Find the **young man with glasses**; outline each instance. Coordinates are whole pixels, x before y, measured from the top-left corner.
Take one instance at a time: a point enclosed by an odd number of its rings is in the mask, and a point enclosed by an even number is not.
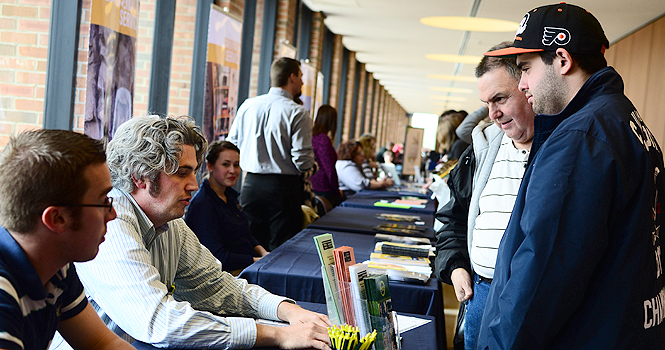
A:
[[[105,161],[104,149],[101,143],[81,134],[58,130],[40,130],[23,133],[11,139],[0,157],[0,267],[0,349],[46,349],[57,329],[73,347],[84,349],[132,349],[131,345],[123,341],[109,330],[88,303],[72,262],[86,261],[94,258],[106,232],[106,223],[117,216],[107,195],[111,188],[110,174]]]

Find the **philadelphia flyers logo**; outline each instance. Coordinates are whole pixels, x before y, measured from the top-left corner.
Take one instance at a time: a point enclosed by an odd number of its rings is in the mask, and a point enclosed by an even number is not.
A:
[[[544,27],[543,39],[542,40],[543,45],[550,46],[554,43],[560,46],[564,46],[570,42],[570,35],[569,31],[563,28],[549,27]]]
[[[528,21],[530,16],[528,12],[523,18],[520,23],[519,27],[516,33],[516,36],[521,34],[526,30],[527,24]]]

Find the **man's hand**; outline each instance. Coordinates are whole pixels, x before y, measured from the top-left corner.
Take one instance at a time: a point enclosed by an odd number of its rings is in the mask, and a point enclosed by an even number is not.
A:
[[[327,316],[306,310],[297,305],[287,302],[281,302],[278,308],[278,318],[291,324],[287,327],[275,327],[257,324],[257,337],[256,346],[277,346],[283,349],[315,349],[330,350],[330,340],[327,332],[327,328],[332,326]]]
[[[275,346],[281,349],[313,349],[330,350],[330,340],[326,328],[311,322],[308,323],[302,323],[285,327],[279,327],[257,324],[257,339],[255,345],[256,347]]]
[[[473,294],[472,281],[471,277],[467,270],[463,268],[456,268],[451,274],[451,280],[453,284],[454,290],[458,301],[463,302],[472,298]]]
[[[325,315],[306,310],[299,306],[288,302],[281,302],[278,307],[277,314],[279,319],[288,322],[292,325],[295,325],[303,323],[314,323],[325,329],[326,337],[327,335],[327,327],[331,327],[332,325],[327,316]]]

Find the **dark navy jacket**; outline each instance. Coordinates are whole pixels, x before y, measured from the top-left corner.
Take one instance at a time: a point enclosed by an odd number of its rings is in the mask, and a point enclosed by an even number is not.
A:
[[[253,257],[258,256],[253,248],[260,243],[249,232],[249,223],[238,202],[237,198],[239,194],[232,187],[227,187],[225,193],[228,202],[223,201],[210,186],[208,180],[205,180],[189,205],[185,219],[187,224],[197,236],[202,244],[221,262],[223,271],[232,271],[238,269],[243,269],[253,263]]]
[[[566,108],[558,115],[538,115],[535,120],[535,133],[529,163],[507,228],[499,248],[495,273],[476,345],[480,349],[665,349],[665,279],[662,274],[664,254],[659,229],[664,219],[660,207],[665,193],[662,152],[632,104],[623,93],[623,82],[614,69],[609,66],[591,76]]]

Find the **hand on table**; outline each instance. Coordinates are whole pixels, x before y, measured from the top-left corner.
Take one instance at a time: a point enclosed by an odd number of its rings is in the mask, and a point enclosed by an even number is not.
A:
[[[281,302],[278,308],[278,318],[291,324],[286,327],[276,327],[261,325],[257,325],[257,346],[277,346],[283,349],[315,349],[330,350],[330,340],[328,335],[327,328],[332,326],[327,316],[306,310],[297,305],[286,302]]]

